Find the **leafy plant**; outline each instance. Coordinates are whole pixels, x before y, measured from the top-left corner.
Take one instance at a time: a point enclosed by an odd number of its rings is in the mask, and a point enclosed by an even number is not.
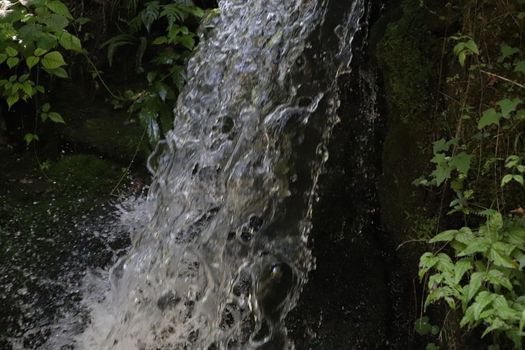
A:
[[[452,36],[451,39],[457,42],[453,49],[454,54],[456,55],[461,66],[465,65],[466,58],[470,55],[480,55],[479,49],[477,45],[473,39],[469,36],[465,35],[459,36]]]
[[[525,230],[522,220],[504,220],[499,211],[487,210],[482,213],[487,221],[476,230],[466,227],[456,230],[447,230],[435,236],[428,242],[450,246],[454,252],[453,257],[443,252],[435,253],[427,252],[420,258],[419,271],[420,278],[427,276],[427,287],[429,292],[424,307],[443,299],[451,309],[461,308],[463,316],[459,325],[471,327],[482,325],[486,326],[483,336],[496,331],[504,333],[515,342],[516,347],[521,349],[521,338],[525,322],[525,277],[521,269],[525,266]]]
[[[524,209],[506,206],[506,199],[515,204],[523,192],[525,167],[522,160],[525,155],[522,149],[522,130],[525,117],[523,90],[516,90],[525,88],[517,79],[524,72],[525,64],[521,50],[507,43],[496,44],[500,55],[494,60],[486,58],[480,49],[474,38],[468,35],[457,35],[450,38],[455,42],[453,53],[461,67],[467,68],[447,80],[447,84],[459,87],[457,100],[459,106],[457,114],[447,116],[456,121],[453,137],[441,138],[433,143],[432,172],[414,181],[415,185],[440,188],[444,196],[451,197],[449,215],[455,215],[453,222],[464,221],[463,227],[440,232],[428,241],[435,249],[421,255],[419,265],[419,278],[425,282],[426,292],[424,307],[441,302],[461,315],[460,326],[470,328],[483,327],[482,337],[492,334],[495,340],[502,335],[512,341],[517,349],[522,349],[525,321],[525,220],[518,216],[504,216],[504,212],[520,213]],[[418,329],[429,332],[430,320],[423,318]],[[478,91],[473,89],[472,83],[480,76],[484,77]],[[485,88],[497,85],[498,89],[490,96]],[[476,57],[475,62],[468,60],[469,56]],[[485,99],[477,100],[480,94]]]
[[[0,67],[5,73],[6,78],[0,80],[0,93],[5,100],[9,109],[21,101],[27,102],[36,95],[46,93],[46,88],[39,78],[39,72],[45,72],[49,77],[68,78],[68,73],[64,68],[67,64],[62,53],[67,52],[80,53],[82,49],[80,39],[67,30],[75,21],[65,4],[59,0],[34,0],[32,1],[4,2],[5,12],[0,18]],[[51,107],[48,102],[42,106],[39,114],[41,121],[49,120],[56,123],[64,123],[63,118],[56,112],[50,111]],[[37,134],[26,134],[24,138],[28,144],[39,139]]]
[[[130,112],[137,115],[142,124],[147,128],[150,141],[154,145],[163,135],[165,130],[171,128],[172,120],[172,107],[176,100],[177,96],[185,81],[183,63],[190,55],[196,43],[197,36],[185,23],[191,19],[199,19],[204,15],[204,11],[196,6],[179,3],[170,3],[164,4],[157,1],[147,1],[137,15],[125,23],[125,28],[122,33],[115,36],[103,43],[102,47],[106,47],[109,64],[113,64],[115,53],[124,46],[131,46],[135,48],[135,58],[137,71],[144,75],[144,88],[137,91],[128,90],[124,94],[122,99],[113,101],[116,107],[127,107]],[[144,56],[152,57],[148,62],[144,62]]]

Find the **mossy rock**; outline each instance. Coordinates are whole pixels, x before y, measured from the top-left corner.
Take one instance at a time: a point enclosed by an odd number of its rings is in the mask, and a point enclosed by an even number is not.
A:
[[[78,127],[66,128],[64,134],[66,139],[75,144],[81,145],[95,152],[119,161],[126,162],[133,160],[144,161],[149,153],[147,146],[147,138],[143,137],[143,130],[140,126],[128,123],[122,118],[118,118],[107,116],[106,117],[85,119]]]
[[[92,190],[96,192],[109,189],[114,186],[122,174],[122,170],[120,166],[108,161],[92,155],[78,154],[65,156],[58,161],[51,164],[47,174],[50,178],[65,186],[83,188],[87,190]]]
[[[115,110],[111,104],[82,85],[65,84],[54,94],[53,108],[62,114],[66,123],[60,130],[60,135],[63,140],[69,142],[75,149],[83,151],[87,150],[91,153],[95,153],[126,164],[132,160],[144,163],[149,153],[149,144],[143,128],[138,121],[130,119],[129,114],[123,110]]]
[[[382,38],[377,44],[377,57],[383,70],[390,116],[393,121],[406,123],[415,122],[422,122],[421,118],[429,110],[428,102],[431,96],[432,66],[432,46],[436,44],[427,26],[429,16],[419,4],[419,0],[406,0],[401,3],[401,7],[394,8],[391,17],[400,17],[396,20],[389,23]]]
[[[425,202],[424,193],[412,184],[413,180],[427,172],[428,168],[429,152],[431,146],[433,121],[431,116],[434,86],[433,70],[435,58],[433,56],[437,42],[427,26],[429,14],[420,4],[419,0],[402,0],[398,6],[392,5],[386,16],[387,23],[379,23],[380,29],[385,32],[381,35],[374,31],[376,57],[382,72],[385,93],[388,131],[385,139],[383,155],[383,174],[380,185],[381,209],[383,222],[387,230],[394,234],[394,240],[400,243],[408,239],[412,239],[414,234],[411,228],[410,217],[421,217],[424,213]]]

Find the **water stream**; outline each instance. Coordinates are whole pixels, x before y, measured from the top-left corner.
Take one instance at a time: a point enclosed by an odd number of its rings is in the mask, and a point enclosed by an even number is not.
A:
[[[307,244],[313,203],[316,199],[316,183],[328,157],[327,146],[331,132],[338,121],[337,77],[348,72],[352,54],[351,45],[367,5],[365,0],[344,1],[326,0],[224,0],[219,3],[220,15],[206,20],[202,27],[201,42],[188,67],[188,81],[175,109],[175,127],[150,157],[149,166],[154,178],[146,198],[125,216],[134,220],[129,228],[132,244],[128,253],[107,272],[87,275],[82,305],[89,313],[90,321],[80,330],[66,329],[71,320],[64,318],[43,348],[147,350],[154,349],[284,349],[294,347],[287,336],[284,319],[296,303],[315,261]]]

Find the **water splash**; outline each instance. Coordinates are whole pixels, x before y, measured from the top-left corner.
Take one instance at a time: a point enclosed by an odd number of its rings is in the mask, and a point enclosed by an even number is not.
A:
[[[174,128],[151,156],[148,165],[154,175],[152,185],[140,212],[140,223],[131,230],[132,249],[114,265],[106,279],[103,273],[92,277],[86,288],[84,304],[91,312],[91,320],[84,331],[70,345],[80,349],[222,349],[291,348],[283,320],[295,304],[314,262],[307,245],[311,213],[317,180],[328,157],[326,150],[331,131],[338,120],[337,77],[349,71],[352,39],[359,28],[365,0],[357,0],[350,4],[335,1],[295,0],[272,0],[258,1],[225,0],[220,2],[220,16],[208,19],[202,26],[201,44],[188,66],[189,82],[180,96],[175,112]],[[56,334],[50,341],[50,348],[65,341]]]

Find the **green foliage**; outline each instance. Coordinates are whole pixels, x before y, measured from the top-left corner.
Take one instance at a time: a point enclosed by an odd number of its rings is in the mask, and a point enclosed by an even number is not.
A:
[[[492,210],[486,210],[482,213],[487,219],[476,231],[466,227],[456,230],[443,231],[428,242],[451,246],[454,254],[427,252],[421,256],[419,267],[419,277],[428,276],[427,285],[429,292],[424,307],[443,299],[451,309],[461,308],[463,316],[459,325],[471,327],[482,325],[486,327],[483,336],[492,332],[503,332],[519,345],[525,321],[525,300],[522,296],[525,292],[525,277],[521,269],[525,266],[525,228],[523,220],[504,220],[499,212]]]
[[[196,44],[197,36],[185,23],[192,19],[200,19],[204,14],[203,10],[195,6],[178,3],[163,4],[158,1],[147,1],[141,11],[134,17],[126,22],[126,27],[124,31],[105,42],[102,46],[107,48],[108,64],[112,65],[117,51],[123,47],[128,46],[134,47],[137,71],[144,75],[144,89],[137,91],[128,90],[124,93],[123,100],[115,100],[115,107],[122,107],[126,106],[131,113],[136,114],[143,125],[147,128],[151,144],[156,143],[163,135],[164,130],[171,128],[172,122],[172,107],[185,81],[183,63],[190,55]],[[144,62],[144,56],[151,57],[148,62]]]
[[[68,73],[64,68],[67,64],[63,55],[64,51],[77,53],[83,50],[79,39],[68,31],[74,20],[65,4],[58,0],[34,0],[32,1],[23,1],[6,4],[7,10],[0,18],[0,67],[5,73],[6,78],[0,80],[0,94],[5,100],[9,109],[21,101],[27,102],[39,93],[43,95],[46,91],[46,87],[40,83],[39,72],[43,70],[49,77],[68,78]],[[45,103],[40,114],[41,121],[49,120],[56,123],[64,123],[63,118],[56,112],[50,112],[50,105]],[[28,133],[24,138],[27,144],[39,139],[36,134]]]
[[[477,45],[471,37],[464,35],[460,36],[452,36],[451,39],[457,42],[453,49],[454,54],[456,55],[461,66],[465,65],[466,58],[470,55],[479,55],[480,53]]]
[[[461,68],[461,73],[447,79],[447,84],[458,87],[457,98],[460,106],[454,115],[449,109],[447,117],[456,121],[456,125],[451,127],[454,137],[442,138],[433,143],[432,172],[414,181],[415,185],[438,188],[446,195],[452,195],[448,215],[455,215],[454,223],[462,219],[464,227],[442,231],[427,241],[436,249],[424,253],[419,260],[419,278],[424,281],[427,292],[424,307],[440,302],[461,315],[460,326],[469,328],[482,327],[482,337],[491,334],[495,340],[503,336],[512,341],[516,349],[522,349],[525,321],[525,234],[525,220],[521,217],[504,214],[508,212],[521,213],[517,201],[523,198],[524,176],[525,171],[522,133],[525,116],[523,87],[519,79],[525,71],[525,62],[522,51],[508,43],[493,43],[495,49],[484,43],[478,44],[473,36],[459,34],[450,38],[454,41],[453,56]],[[428,336],[431,327],[428,318],[421,318],[415,328],[418,334]],[[481,80],[478,91],[471,86]],[[518,8],[508,4],[507,11]]]
[[[509,182],[514,181],[518,183],[524,187],[524,180],[523,175],[525,172],[525,166],[521,162],[521,158],[515,155],[510,155],[507,159],[505,163],[505,168],[506,168],[513,172],[513,174],[508,174],[503,177],[501,181],[501,186],[502,188],[508,184]]]
[[[433,143],[433,152],[434,156],[431,160],[435,167],[430,176],[423,176],[412,182],[416,185],[427,186],[440,186],[447,181],[451,181],[451,188],[455,191],[456,197],[450,204],[451,209],[450,213],[458,211],[469,213],[468,201],[473,198],[474,192],[470,189],[465,187],[465,181],[468,177],[471,166],[473,155],[466,152],[467,145],[458,145],[458,140],[454,138],[450,140],[441,139]]]

